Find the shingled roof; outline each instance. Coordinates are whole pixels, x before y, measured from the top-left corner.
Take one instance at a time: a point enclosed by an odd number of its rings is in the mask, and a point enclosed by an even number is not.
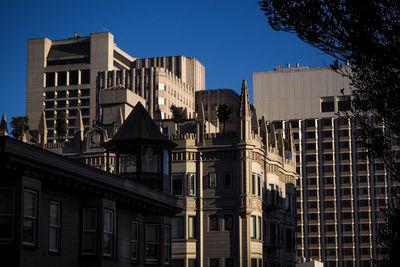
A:
[[[162,134],[146,110],[140,102],[138,102],[127,118],[112,139],[112,140],[104,144],[107,147],[115,147],[116,144],[126,144],[143,143],[153,145],[162,145],[167,147],[172,148],[176,146],[176,144],[170,141],[167,137]]]

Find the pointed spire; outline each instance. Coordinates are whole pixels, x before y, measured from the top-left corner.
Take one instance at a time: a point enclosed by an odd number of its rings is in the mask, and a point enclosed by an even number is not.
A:
[[[242,83],[240,99],[240,110],[242,115],[252,114],[251,113],[249,98],[248,89],[246,80],[243,80]]]
[[[8,131],[7,122],[5,114],[3,114],[0,125],[0,136],[8,136]]]
[[[269,132],[270,146],[276,148],[277,150],[277,146],[276,133],[275,128],[273,124],[274,123],[270,123],[269,125],[270,127]]]
[[[78,129],[77,132],[79,135],[80,140],[83,141],[84,139],[84,126],[82,116],[81,110],[79,109],[78,108],[77,120],[76,118],[75,127]]]
[[[247,81],[243,79],[240,98],[240,128],[240,139],[243,140],[251,139],[252,138],[251,133],[251,111],[248,92]]]
[[[198,120],[205,120],[204,109],[203,101],[202,103],[201,101],[200,108],[198,116]]]
[[[268,130],[267,130],[265,118],[266,117],[262,116],[261,121],[260,131],[260,135],[262,135],[262,137],[266,139],[263,140],[267,151],[268,152],[269,140]]]
[[[48,134],[45,112],[43,111],[41,115],[41,116],[38,127],[38,132],[39,136],[38,140],[40,144],[42,146],[47,143],[47,132]]]
[[[260,134],[259,123],[256,112],[254,109],[253,115],[251,120],[252,130],[255,134]]]

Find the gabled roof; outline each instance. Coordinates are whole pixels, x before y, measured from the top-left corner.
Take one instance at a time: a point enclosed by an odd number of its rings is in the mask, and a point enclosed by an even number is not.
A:
[[[176,144],[170,141],[167,137],[162,134],[146,110],[140,102],[138,102],[127,118],[114,136],[111,141],[106,143],[105,146],[114,146],[117,144],[127,144],[140,143],[138,142],[157,145],[163,145],[172,148],[176,146]]]

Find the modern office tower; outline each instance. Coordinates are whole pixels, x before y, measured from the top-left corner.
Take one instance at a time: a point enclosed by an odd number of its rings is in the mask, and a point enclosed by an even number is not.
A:
[[[86,37],[77,36],[73,38],[61,40],[51,40],[47,38],[29,39],[28,44],[27,87],[27,97],[26,114],[29,118],[30,129],[37,129],[43,110],[48,130],[47,135],[48,143],[57,141],[56,120],[61,113],[66,113],[68,128],[67,138],[72,138],[77,128],[77,117],[80,110],[85,131],[95,122],[99,120],[102,115],[99,105],[99,92],[104,89],[116,88],[122,86],[134,93],[145,99],[146,108],[151,112],[151,116],[158,115],[166,117],[170,116],[169,105],[173,104],[185,107],[189,113],[193,113],[194,91],[205,90],[205,70],[203,65],[193,57],[178,56],[138,59],[129,55],[118,47],[114,41],[114,36],[108,32],[93,33]],[[128,102],[129,109],[122,111],[125,118],[137,102]],[[108,103],[112,106],[116,103]]]
[[[241,97],[232,90],[224,89],[196,92],[197,116],[177,125],[171,118],[157,121],[159,128],[178,146],[172,150],[171,160],[172,192],[178,199],[178,206],[184,210],[172,222],[172,266],[250,266],[254,267],[271,266],[295,266],[295,194],[294,185],[296,177],[295,164],[291,154],[294,150],[294,144],[290,146],[292,138],[283,139],[281,132],[267,126],[264,120],[258,121],[256,114],[251,112],[246,82],[243,82]],[[123,115],[117,115],[114,120],[118,123],[108,125],[104,124],[94,125],[85,133],[78,131],[72,141],[54,144],[40,144],[45,148],[64,155],[82,160],[86,164],[105,170],[105,162],[116,162],[115,153],[107,154],[100,144],[105,141],[110,140],[123,121]],[[213,120],[220,104],[226,104],[231,107],[232,119],[227,121],[225,127],[220,127],[213,122],[207,121],[207,116]],[[205,112],[204,105],[210,107],[210,112]],[[145,124],[141,128],[148,128]]]
[[[273,121],[275,128],[284,130],[290,125],[292,129],[296,148],[297,171],[300,175],[297,185],[297,212],[298,216],[297,247],[297,257],[322,261],[328,266],[353,267],[375,266],[373,260],[380,258],[379,249],[377,242],[377,230],[382,222],[379,211],[387,205],[388,190],[391,186],[390,176],[387,174],[383,163],[369,158],[364,148],[357,144],[354,134],[357,129],[353,120],[336,116],[337,112],[348,110],[350,106],[349,81],[328,68],[302,68],[296,67],[254,73],[254,103],[258,113],[265,116],[266,120]],[[340,93],[342,88],[345,88],[344,94]]]

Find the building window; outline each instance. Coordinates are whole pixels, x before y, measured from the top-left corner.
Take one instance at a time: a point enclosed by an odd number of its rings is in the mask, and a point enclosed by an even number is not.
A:
[[[257,230],[256,223],[257,223],[256,220],[256,216],[252,215],[250,218],[250,236],[252,239],[256,239],[257,235],[256,237],[256,228]]]
[[[172,218],[172,238],[175,239],[183,239],[184,237],[184,218],[183,216],[179,216],[179,217]]]
[[[233,258],[226,258],[225,261],[225,267],[233,267],[234,266],[233,262]]]
[[[45,73],[45,80],[46,82],[45,87],[51,87],[55,86],[55,73],[53,72],[49,73]]]
[[[96,246],[97,242],[96,238],[97,230],[97,209],[91,208],[84,208],[83,211],[83,223],[82,244],[83,242],[82,249],[82,254],[85,255],[95,255],[96,253]]]
[[[232,187],[232,173],[224,173],[224,178],[223,183],[224,181],[224,187]]]
[[[57,86],[65,86],[66,84],[66,72],[64,71],[60,72],[58,72],[57,75]]]
[[[158,90],[163,91],[165,90],[165,85],[162,83],[158,83]]]
[[[173,175],[172,176],[172,187],[173,195],[183,195],[183,175],[181,174],[175,174]]]
[[[225,230],[228,231],[232,231],[233,229],[233,216],[231,215],[225,215],[224,220],[225,218],[224,222],[225,220]]]
[[[113,246],[113,211],[108,210],[104,210],[104,220],[103,225],[104,229],[103,236],[103,255],[106,256],[112,256]]]
[[[188,219],[188,237],[189,239],[193,239],[196,238],[196,217],[194,216],[189,216]]]
[[[217,187],[217,176],[215,172],[211,173],[209,173],[209,188],[214,189]]]
[[[194,173],[190,173],[187,175],[188,179],[188,195],[191,196],[196,196],[196,174]]]
[[[188,262],[189,267],[196,267],[197,266],[196,261],[196,259],[189,259]]]
[[[183,267],[186,265],[184,264],[185,260],[183,259],[173,259],[172,262],[172,266],[177,267]],[[190,260],[189,261],[190,263]]]
[[[90,70],[88,69],[86,70],[81,70],[81,84],[89,84],[90,82]]]
[[[261,176],[259,175],[257,175],[257,195],[260,196],[261,196],[262,192],[262,187],[261,189],[262,185],[261,180]]]
[[[0,188],[0,241],[9,241],[13,240],[14,226],[14,212],[15,214],[14,207],[14,189],[10,188]]]
[[[253,258],[251,260],[251,267],[257,267],[257,259]]]
[[[164,105],[165,103],[165,99],[162,97],[158,97],[158,104],[160,105]]]
[[[216,215],[210,215],[209,218],[209,227],[210,231],[218,231],[219,229],[219,223],[218,216]]]
[[[145,250],[146,260],[147,263],[154,263],[159,261],[159,225],[155,224],[146,224],[146,246]]]
[[[78,71],[70,71],[69,74],[69,85],[77,85],[78,83]]]
[[[210,267],[219,267],[219,259],[217,258],[214,258],[210,259]]]
[[[23,244],[26,245],[32,246],[36,245],[37,229],[37,192],[29,190],[24,190],[24,207],[23,230]]]
[[[139,245],[138,241],[139,232],[138,234],[139,223],[136,221],[131,221],[131,261],[133,262],[137,262],[139,259],[139,250],[138,245]]]
[[[257,188],[256,179],[256,174],[253,173],[252,176],[252,194],[255,195],[256,195],[256,186]]]
[[[60,243],[61,223],[60,225],[61,217],[61,210],[60,203],[58,202],[51,201],[50,204],[50,212],[49,233],[49,251],[58,253],[60,250]]]
[[[171,261],[171,232],[170,227],[169,225],[165,225],[164,228],[164,240],[165,258],[165,264],[169,265]]]
[[[321,112],[333,112],[335,111],[334,106],[334,97],[322,97],[321,100]]]
[[[261,230],[262,219],[261,217],[257,217],[258,219],[258,230],[257,228],[258,232],[257,230],[258,235],[258,239],[260,240],[262,239],[262,235]]]
[[[351,100],[350,96],[341,96],[339,97],[338,98],[338,111],[350,111],[351,107]]]

